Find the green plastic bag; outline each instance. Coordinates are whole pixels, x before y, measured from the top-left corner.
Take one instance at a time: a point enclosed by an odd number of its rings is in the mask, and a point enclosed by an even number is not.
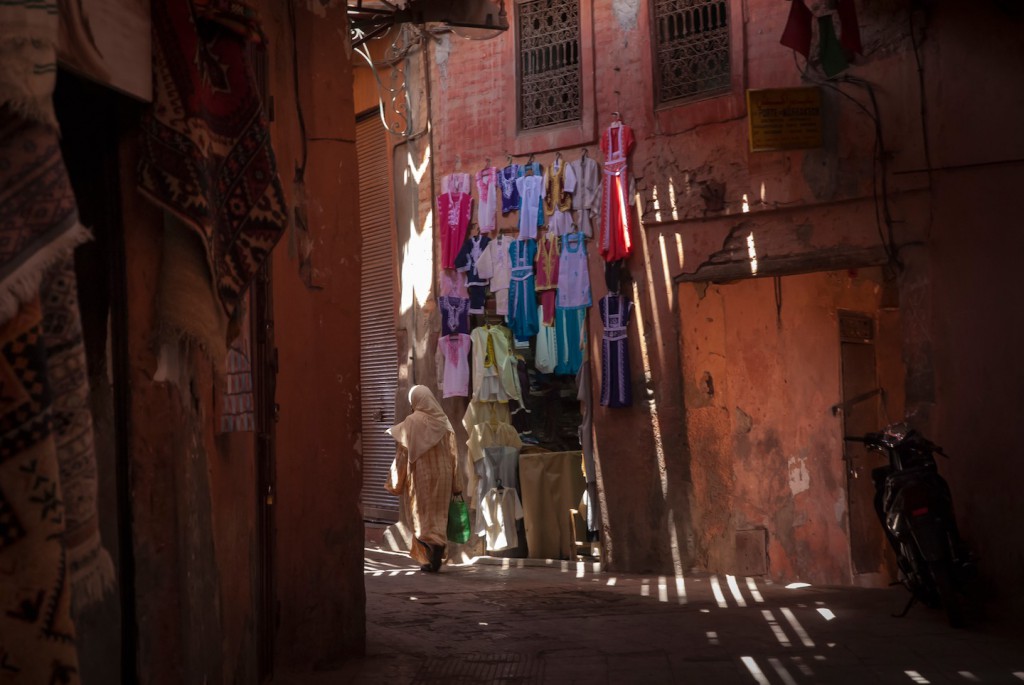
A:
[[[449,506],[447,526],[447,538],[452,542],[460,544],[466,543],[470,537],[470,528],[468,507],[462,495],[458,494],[452,496]]]

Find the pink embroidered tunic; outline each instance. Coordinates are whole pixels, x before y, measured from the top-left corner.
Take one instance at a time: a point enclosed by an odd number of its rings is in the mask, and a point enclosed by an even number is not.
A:
[[[442,394],[444,398],[469,396],[470,380],[470,361],[471,339],[470,335],[459,333],[440,337],[438,341],[438,353],[436,359],[439,364],[439,371],[443,369]]]
[[[440,291],[439,295],[442,297],[450,297],[468,299],[468,293],[465,273],[458,271],[445,269],[441,271],[439,277]]]
[[[633,225],[635,221],[629,201],[629,174],[627,157],[634,144],[632,129],[626,125],[615,123],[604,132],[601,141],[601,148],[605,158],[602,193],[601,226],[599,246],[600,253],[607,262],[628,258],[633,250],[631,239]]]
[[[471,206],[471,196],[469,192],[448,191],[437,197],[439,234],[441,238],[442,268],[447,269],[455,269],[455,260],[464,242],[470,218]]]

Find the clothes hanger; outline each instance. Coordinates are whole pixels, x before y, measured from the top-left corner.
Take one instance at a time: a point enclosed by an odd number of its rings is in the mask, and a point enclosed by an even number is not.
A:
[[[491,165],[491,160],[490,156],[485,158],[485,163],[483,168],[482,171],[486,171]]]

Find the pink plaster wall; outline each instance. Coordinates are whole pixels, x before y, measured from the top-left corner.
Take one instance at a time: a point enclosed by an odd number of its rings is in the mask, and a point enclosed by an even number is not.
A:
[[[698,563],[709,570],[736,573],[735,531],[766,529],[769,576],[775,580],[800,579],[815,583],[847,583],[851,580],[847,523],[846,469],[842,458],[842,422],[829,409],[842,400],[837,310],[845,309],[876,316],[882,295],[882,274],[876,268],[852,272],[831,272],[781,278],[782,312],[778,314],[773,279],[754,279],[727,285],[679,285],[684,355],[682,366],[689,441],[693,454],[695,532]],[[899,390],[903,376],[880,364],[882,386]],[[881,328],[891,335],[893,321],[883,318]]]

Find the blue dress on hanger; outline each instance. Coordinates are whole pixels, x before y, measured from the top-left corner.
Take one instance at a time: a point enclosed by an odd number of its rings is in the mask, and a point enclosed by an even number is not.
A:
[[[534,260],[537,250],[536,241],[532,239],[523,240],[517,239],[510,242],[509,251],[511,262],[511,270],[508,313],[510,327],[516,340],[524,341],[536,335],[540,329],[535,291]]]

